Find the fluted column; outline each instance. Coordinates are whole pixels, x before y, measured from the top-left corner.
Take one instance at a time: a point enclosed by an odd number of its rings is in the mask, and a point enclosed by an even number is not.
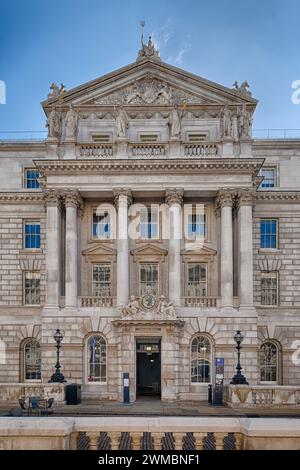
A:
[[[166,202],[169,206],[169,223],[170,231],[168,260],[169,264],[169,300],[175,305],[179,306],[181,302],[181,249],[182,227],[182,205],[184,190],[175,188],[166,190],[165,198]]]
[[[77,256],[78,249],[77,244],[77,209],[81,206],[82,202],[79,192],[76,190],[70,190],[65,193],[66,225],[66,241],[65,264],[65,307],[77,307],[78,302],[77,298],[78,294]]]
[[[217,198],[217,205],[220,210],[221,216],[221,301],[223,307],[233,307],[233,231],[232,214],[233,200],[235,193],[229,189],[223,189],[219,191]]]
[[[61,219],[62,201],[61,194],[58,190],[47,190],[45,194],[45,199],[47,216],[46,239],[46,307],[58,307],[61,287]]]
[[[240,307],[253,307],[253,255],[252,218],[253,194],[251,189],[246,188],[238,191],[238,198],[237,202],[238,206],[238,222],[239,244],[239,287]]]
[[[129,255],[128,232],[128,205],[130,205],[132,200],[131,195],[131,191],[125,189],[119,188],[114,190],[114,196],[115,202],[118,212],[117,246],[117,305],[120,306],[128,304],[129,290]]]

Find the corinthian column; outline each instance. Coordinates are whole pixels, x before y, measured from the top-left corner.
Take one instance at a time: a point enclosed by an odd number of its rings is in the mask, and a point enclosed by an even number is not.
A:
[[[253,193],[251,189],[246,188],[238,191],[238,222],[239,244],[239,287],[240,307],[244,308],[253,307],[253,252],[252,229],[252,217]]]
[[[235,192],[229,189],[223,189],[219,191],[217,198],[217,204],[221,212],[221,301],[223,307],[233,307],[233,232],[232,215],[233,199],[235,195]]]
[[[129,291],[129,266],[128,227],[128,205],[130,205],[132,201],[131,195],[131,191],[125,189],[119,188],[114,190],[114,198],[118,213],[117,247],[117,306],[123,306],[128,303]]]
[[[65,307],[77,307],[78,301],[77,302],[78,288],[77,263],[77,254],[78,250],[77,243],[77,208],[82,205],[82,200],[78,191],[76,190],[70,190],[65,193],[66,223],[66,242],[65,265]]]
[[[168,260],[169,264],[169,300],[175,305],[180,306],[181,302],[181,249],[182,227],[182,209],[181,209],[184,191],[181,189],[166,189],[165,198],[166,202],[169,206],[169,223],[170,231]]]
[[[46,307],[58,307],[61,288],[61,219],[62,199],[59,191],[52,189],[45,192],[45,199],[47,216],[46,235]]]

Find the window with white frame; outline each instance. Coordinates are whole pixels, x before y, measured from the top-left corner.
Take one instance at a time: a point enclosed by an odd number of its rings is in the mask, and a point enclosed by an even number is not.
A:
[[[277,249],[278,245],[278,223],[277,219],[261,219],[260,222],[260,248],[263,249]]]
[[[187,217],[187,238],[190,239],[198,238],[205,239],[206,235],[206,215],[204,211],[204,207],[201,203],[200,205],[195,204],[188,210]]]
[[[207,296],[207,263],[192,262],[187,264],[187,269],[186,290],[186,297],[203,297]]]
[[[40,187],[38,180],[39,174],[38,170],[37,170],[33,168],[29,169],[30,168],[26,169],[25,168],[24,177],[24,187],[28,189],[36,189]]]
[[[41,380],[41,350],[39,342],[34,339],[29,339],[24,345],[23,353],[24,361],[24,377],[25,381],[37,380]]]
[[[102,264],[94,263],[92,266],[92,293],[93,297],[111,297],[111,264]]]
[[[100,208],[94,209],[93,210],[92,230],[92,234],[94,239],[110,239],[111,237],[111,214],[109,210],[108,209]]]
[[[203,335],[198,335],[192,340],[191,347],[191,383],[207,383],[211,382],[212,351],[212,346],[211,342],[209,338]]]
[[[140,284],[139,282],[140,288],[140,296],[151,293],[156,296],[160,295],[159,294],[159,267],[158,263],[141,263],[140,266]]]
[[[261,168],[260,175],[264,178],[263,180],[260,187],[265,189],[277,187],[277,168],[275,167],[269,168],[271,167]]]
[[[260,376],[260,382],[278,383],[278,348],[276,344],[272,342],[268,341],[262,344],[260,348],[259,354]]]
[[[24,304],[27,305],[39,305],[40,303],[40,272],[34,271],[25,271],[23,276],[24,276],[23,280],[24,284]]]
[[[274,305],[274,306],[278,305],[278,271],[261,271],[261,305]]]
[[[87,382],[106,382],[107,378],[107,361],[106,340],[100,335],[93,335],[88,339],[87,344]]]
[[[25,221],[24,224],[24,248],[27,249],[40,249],[40,222],[38,221]]]
[[[139,211],[140,219],[140,235],[141,239],[157,239],[159,236],[159,206],[153,206],[141,207]]]

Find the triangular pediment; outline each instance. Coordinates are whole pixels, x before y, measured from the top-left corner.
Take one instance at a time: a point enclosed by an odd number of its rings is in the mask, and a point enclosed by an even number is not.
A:
[[[104,255],[115,256],[116,254],[116,249],[115,249],[106,243],[97,242],[93,243],[89,247],[82,251],[82,255],[87,256],[92,256],[99,255],[103,256]]]
[[[46,108],[55,105],[62,107],[69,105],[96,109],[108,106],[126,106],[126,108],[134,108],[138,106],[163,106],[208,105],[240,105],[244,103],[255,106],[257,102],[252,96],[238,92],[236,88],[231,89],[215,83],[160,61],[153,61],[149,59],[134,63],[104,76],[68,91],[64,91],[57,96],[50,97],[41,104]]]
[[[155,245],[148,243],[143,244],[142,245],[138,247],[132,250],[131,249],[131,254],[135,256],[140,255],[158,255],[163,256],[167,255],[168,251],[167,250]]]
[[[197,243],[197,241],[195,242],[187,242],[186,244],[186,248],[180,252],[183,255],[190,255],[195,254],[203,256],[215,256],[217,253],[217,251],[205,245],[201,242]]]

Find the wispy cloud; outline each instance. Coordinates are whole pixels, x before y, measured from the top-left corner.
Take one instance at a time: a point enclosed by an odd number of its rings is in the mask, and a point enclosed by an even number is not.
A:
[[[185,42],[177,53],[169,56],[167,59],[167,62],[176,65],[181,65],[183,62],[183,58],[186,53],[192,48],[192,44],[189,42]]]

